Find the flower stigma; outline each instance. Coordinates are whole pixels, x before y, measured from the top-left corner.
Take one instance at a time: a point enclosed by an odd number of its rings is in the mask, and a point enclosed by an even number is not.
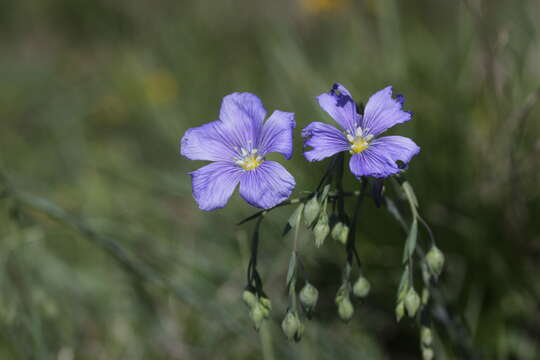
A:
[[[262,164],[264,160],[262,156],[258,155],[258,150],[253,148],[250,152],[243,148],[241,148],[241,153],[240,157],[236,159],[235,163],[240,166],[245,170],[253,170]]]
[[[354,137],[348,129],[346,135],[347,139],[351,145],[349,152],[352,154],[356,154],[361,152],[368,148],[369,144],[373,137],[373,135],[369,134],[365,136],[363,135],[364,131],[359,126],[355,132]]]

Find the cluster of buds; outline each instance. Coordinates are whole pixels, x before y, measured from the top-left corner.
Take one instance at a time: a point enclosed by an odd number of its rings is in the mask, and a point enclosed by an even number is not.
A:
[[[304,222],[307,227],[312,227],[315,238],[315,243],[317,247],[321,247],[325,240],[330,233],[330,228],[328,215],[326,211],[328,191],[330,186],[326,186],[322,193],[319,195],[315,195],[306,202],[304,209]]]
[[[421,304],[421,300],[420,297],[412,285],[407,292],[401,293],[398,298],[398,302],[395,310],[396,314],[397,321],[400,321],[406,311],[410,318],[414,318],[417,313],[419,308]]]
[[[281,326],[284,333],[288,340],[297,342],[301,340],[304,332],[304,325],[301,321],[299,316],[297,312],[295,311],[288,310],[285,317],[282,322]]]
[[[425,360],[431,360],[434,358],[433,341],[433,334],[431,328],[426,326],[421,326],[420,331],[420,338],[422,355],[422,359]]]
[[[265,296],[256,294],[249,289],[245,289],[242,296],[244,302],[250,310],[250,317],[253,322],[254,326],[257,331],[259,330],[264,320],[269,318],[269,315],[271,311],[271,301]]]
[[[430,294],[428,287],[423,288],[421,297],[407,280],[404,285],[400,290],[396,307],[396,317],[398,322],[402,318],[406,311],[409,317],[415,317],[420,307],[428,305]],[[444,264],[444,255],[434,244],[425,257],[425,262],[422,267],[422,272],[424,283],[428,285],[431,277],[437,279],[437,278],[442,272]]]
[[[335,300],[338,310],[339,317],[344,321],[347,322],[353,317],[354,313],[354,308],[353,304],[351,300],[351,293],[356,297],[361,298],[365,298],[369,293],[371,285],[367,279],[362,275],[360,275],[352,287],[350,282],[347,278],[338,290]]]

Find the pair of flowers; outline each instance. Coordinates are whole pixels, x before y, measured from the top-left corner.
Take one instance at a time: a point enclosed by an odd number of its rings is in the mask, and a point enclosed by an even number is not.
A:
[[[281,153],[288,161],[293,155],[293,130],[295,126],[294,113],[276,110],[265,122],[266,112],[261,101],[256,95],[248,93],[234,93],[224,97],[219,114],[219,120],[187,130],[181,141],[181,154],[192,160],[204,160],[213,162],[189,174],[192,178],[193,196],[202,210],[212,210],[224,207],[238,184],[241,196],[251,205],[265,209],[271,208],[287,199],[296,185],[292,175],[278,162],[266,160],[265,155],[274,152]],[[393,98],[391,85],[370,96],[362,115],[348,90],[340,84],[335,84],[330,91],[317,96],[319,106],[330,115],[342,130],[323,122],[313,122],[303,129],[304,147],[312,147],[303,153],[308,161],[319,161],[345,150],[352,154],[349,164],[350,170],[355,177],[369,176],[382,178],[398,173],[420,149],[411,139],[400,136],[376,137],[394,125],[411,120],[411,113],[402,109],[404,98],[400,94]]]

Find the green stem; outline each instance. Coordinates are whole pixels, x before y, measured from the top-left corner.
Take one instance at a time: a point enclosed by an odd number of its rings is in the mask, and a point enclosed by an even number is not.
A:
[[[272,334],[268,321],[264,321],[262,325],[259,332],[259,337],[261,344],[261,349],[263,357],[263,360],[274,360],[275,358],[274,348],[273,347]]]

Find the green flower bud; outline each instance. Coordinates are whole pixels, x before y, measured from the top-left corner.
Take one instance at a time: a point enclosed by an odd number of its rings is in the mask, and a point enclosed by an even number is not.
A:
[[[310,283],[306,283],[305,285],[300,292],[299,297],[301,303],[308,312],[310,312],[315,306],[317,302],[319,294],[318,290],[312,285]]]
[[[435,245],[433,245],[426,256],[426,260],[429,269],[432,274],[437,277],[441,274],[443,269],[445,260],[444,255]]]
[[[343,321],[347,322],[353,317],[354,313],[354,308],[350,300],[349,296],[345,296],[337,303],[338,307],[338,312],[339,316]]]
[[[253,322],[254,326],[257,331],[259,330],[265,318],[264,310],[262,306],[258,303],[251,309],[250,314],[250,316]]]
[[[420,305],[420,298],[416,291],[411,287],[408,292],[405,298],[405,307],[409,316],[410,317],[414,317]]]
[[[336,222],[331,231],[331,235],[334,240],[339,241],[339,236],[343,227],[344,224],[341,222]]]
[[[353,287],[353,294],[358,297],[361,298],[365,297],[369,294],[370,288],[370,284],[368,280],[364,277],[360,276],[355,283]]]
[[[242,298],[245,304],[250,308],[254,307],[256,305],[257,301],[256,295],[252,292],[251,291],[246,289],[246,290],[243,291]]]
[[[399,322],[403,316],[405,310],[403,301],[400,301],[397,305],[395,309],[395,313],[397,322]]]
[[[429,348],[424,348],[422,351],[422,359],[425,360],[432,360],[434,357],[434,353],[433,349]]]
[[[284,333],[288,340],[290,341],[294,340],[299,328],[299,324],[300,324],[299,320],[296,314],[290,311],[288,311],[285,317],[282,322],[281,326]]]
[[[330,228],[328,224],[328,217],[326,213],[322,212],[316,225],[313,231],[315,236],[315,242],[317,247],[320,247],[324,242],[326,238],[330,232]]]
[[[336,296],[335,300],[336,304],[339,304],[344,298],[349,297],[349,292],[348,283],[343,283],[338,290]]]
[[[270,313],[272,309],[271,302],[267,297],[261,296],[259,299],[259,304],[262,308],[265,318],[268,318]]]
[[[317,218],[319,214],[321,208],[317,198],[317,196],[313,196],[312,198],[307,201],[305,206],[304,209],[304,222],[306,226],[310,226]]]
[[[351,229],[345,224],[344,224],[339,237],[339,242],[343,244],[344,245],[347,243],[349,235],[349,231]]]
[[[334,225],[334,226],[331,233],[333,239],[345,245],[347,241],[349,232],[349,227],[345,224],[343,222],[339,222]]]
[[[429,347],[432,344],[433,340],[432,330],[429,327],[423,326],[422,325],[420,333],[421,337],[421,341],[424,345]]]

